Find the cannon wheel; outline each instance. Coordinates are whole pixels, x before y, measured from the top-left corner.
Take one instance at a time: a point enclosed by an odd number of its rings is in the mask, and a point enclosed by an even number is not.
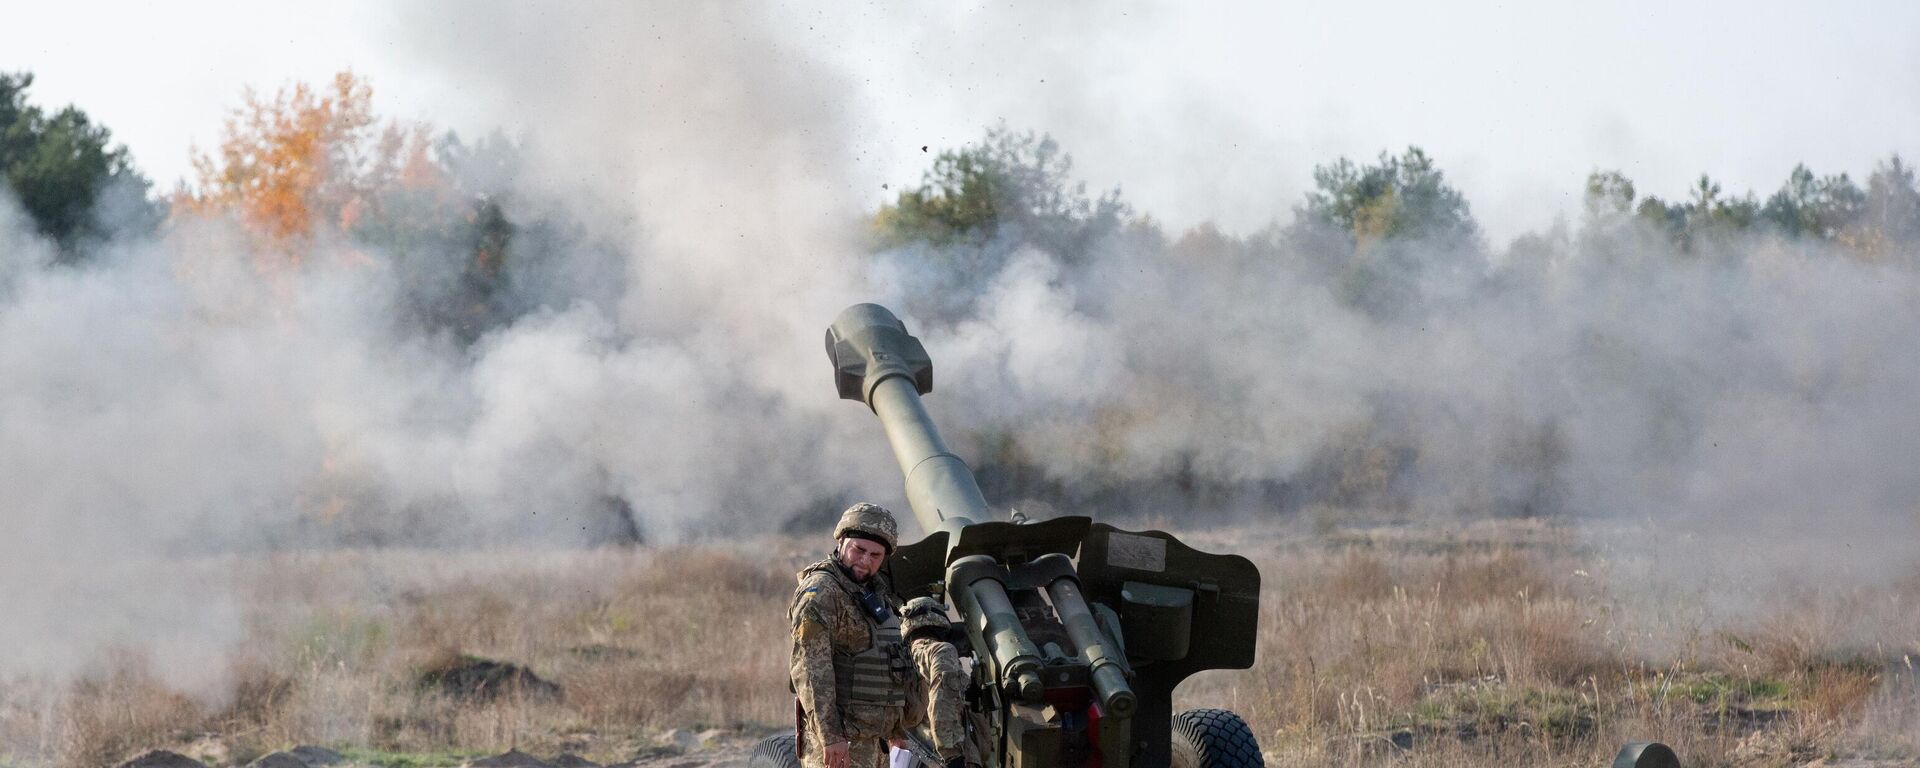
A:
[[[1182,762],[1179,758],[1190,750],[1194,760],[1193,768],[1264,768],[1264,758],[1250,729],[1241,717],[1229,710],[1212,708],[1186,710],[1174,718],[1176,766]]]
[[[1672,749],[1658,742],[1626,743],[1617,755],[1613,764],[1614,768],[1679,768],[1680,764],[1677,756]]]
[[[750,755],[747,764],[750,768],[800,768],[801,764],[796,747],[796,737],[792,734],[783,734],[769,737],[761,741]]]

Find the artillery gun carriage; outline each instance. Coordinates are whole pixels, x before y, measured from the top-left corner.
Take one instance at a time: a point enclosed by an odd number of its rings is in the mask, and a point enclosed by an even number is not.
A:
[[[1181,682],[1200,670],[1250,668],[1255,658],[1261,574],[1244,556],[1201,552],[1163,531],[1129,531],[1079,515],[1032,521],[1014,512],[995,515],[967,464],[947,447],[920,399],[933,390],[933,365],[923,346],[890,311],[873,303],[846,308],[827,330],[826,345],[839,397],[864,403],[879,419],[905,480],[907,500],[927,537],[895,549],[886,565],[903,600],[930,594],[944,599],[962,636],[953,639],[972,664],[967,732],[986,768],[1239,768],[1265,765],[1256,740],[1240,716],[1223,709],[1172,710],[1172,693]],[[751,765],[797,767],[797,734],[772,737],[759,745]],[[915,753],[932,763],[931,749],[917,735]]]

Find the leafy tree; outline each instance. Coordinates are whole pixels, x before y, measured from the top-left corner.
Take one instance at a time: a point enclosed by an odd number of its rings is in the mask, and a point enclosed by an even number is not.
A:
[[[1296,208],[1296,222],[1324,226],[1349,234],[1356,243],[1392,239],[1416,239],[1452,246],[1472,246],[1480,234],[1463,194],[1449,185],[1433,160],[1417,147],[1411,147],[1398,158],[1382,152],[1375,165],[1357,166],[1347,158],[1314,169],[1315,190],[1309,193],[1304,204]]]
[[[1702,174],[1697,181],[1694,188],[1690,190],[1691,199],[1687,207],[1688,216],[1695,217],[1709,214],[1718,202],[1722,188],[1720,184],[1711,180],[1707,174]]]
[[[1342,299],[1378,317],[1418,315],[1416,298],[1433,290],[1456,294],[1484,276],[1485,254],[1479,230],[1463,194],[1449,184],[1433,160],[1417,147],[1411,147],[1398,157],[1382,152],[1374,165],[1360,166],[1345,158],[1314,169],[1315,188],[1295,210],[1295,219],[1286,236],[1334,285]]]
[[[893,204],[883,206],[873,219],[879,247],[887,249],[918,242],[939,246],[978,245],[1002,236],[1035,245],[1071,263],[1084,259],[1095,241],[1118,230],[1129,212],[1116,190],[1091,199],[1084,183],[1071,181],[1072,160],[1050,136],[1013,132],[1002,126],[989,129],[980,144],[941,152],[918,186],[900,193]]]
[[[1205,222],[1188,230],[1169,246],[1164,248],[1173,257],[1192,263],[1202,263],[1226,261],[1230,263],[1242,259],[1250,248],[1249,244],[1222,231],[1213,222]]]
[[[1686,219],[1686,205],[1669,205],[1658,197],[1639,197],[1636,185],[1619,171],[1596,171],[1587,176],[1583,204],[1585,216],[1577,235],[1569,238],[1570,251],[1587,265],[1634,269],[1648,265],[1651,255],[1669,253],[1669,243],[1680,242]],[[1517,261],[1510,253],[1509,263]]]
[[[1587,178],[1584,197],[1584,208],[1589,221],[1605,218],[1615,218],[1631,214],[1636,192],[1633,183],[1618,171],[1593,171]]]
[[[1659,197],[1651,195],[1642,199],[1635,209],[1635,215],[1649,225],[1667,233],[1671,239],[1677,243],[1681,240],[1685,232],[1688,218],[1688,207],[1683,204],[1669,204]]]
[[[1803,163],[1795,166],[1782,188],[1770,197],[1760,212],[1761,219],[1789,236],[1806,236],[1827,239],[1837,239],[1843,232],[1855,226],[1865,209],[1866,195],[1844,174],[1817,178]]]
[[[1864,235],[1858,245],[1871,256],[1879,256],[1895,249],[1906,249],[1909,259],[1920,257],[1912,251],[1920,247],[1920,189],[1916,189],[1914,169],[1895,155],[1887,162],[1879,165],[1869,177],[1859,220]]]
[[[1687,201],[1670,203],[1656,196],[1645,197],[1635,208],[1635,215],[1648,226],[1663,234],[1683,252],[1694,253],[1710,245],[1725,244],[1729,236],[1750,230],[1763,218],[1763,209],[1751,193],[1737,197],[1724,197],[1722,185],[1703,173],[1690,188]],[[1733,251],[1722,251],[1722,255],[1731,255]]]
[[[1703,173],[1691,191],[1692,198],[1686,207],[1687,221],[1695,230],[1713,229],[1720,232],[1743,231],[1751,228],[1759,219],[1760,206],[1751,193],[1738,197],[1722,197],[1722,186]]]
[[[299,83],[280,90],[270,100],[248,91],[244,105],[229,117],[218,150],[194,156],[197,184],[176,195],[175,214],[234,216],[256,238],[256,264],[266,270],[295,266],[322,240],[351,247],[366,261],[383,265],[397,286],[403,320],[424,330],[447,331],[464,344],[528,309],[511,296],[511,258],[523,228],[510,220],[504,203],[519,165],[517,146],[497,135],[470,148],[450,132],[436,139],[428,126],[379,121],[371,106],[372,87],[349,72],[340,73],[323,91]]]
[[[110,131],[90,120],[85,113],[71,106],[51,114],[26,102],[26,92],[33,82],[32,74],[0,74],[0,174],[42,234],[57,242],[62,261],[79,259],[85,245],[125,230],[138,234],[150,233],[158,222],[159,212],[147,196],[151,183],[133,168],[125,147],[109,147]]]
[[[315,234],[318,228],[345,229],[356,226],[377,207],[376,195],[398,182],[421,188],[445,186],[445,178],[427,155],[426,129],[389,124],[381,132],[371,111],[371,87],[348,71],[336,76],[329,90],[320,93],[303,82],[281,90],[267,100],[248,90],[244,105],[228,117],[218,151],[211,154],[196,152],[193,161],[198,183],[176,195],[175,204],[182,212],[234,215],[264,241],[297,262],[301,249],[286,246]]]

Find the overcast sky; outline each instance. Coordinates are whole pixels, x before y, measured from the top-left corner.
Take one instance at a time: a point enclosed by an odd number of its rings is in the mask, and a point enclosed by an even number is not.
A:
[[[953,147],[998,122],[1052,133],[1076,157],[1078,174],[1096,188],[1118,185],[1136,206],[1177,227],[1211,219],[1236,232],[1288,217],[1318,163],[1422,145],[1466,194],[1495,245],[1577,210],[1581,181],[1592,168],[1623,170],[1644,193],[1678,198],[1702,171],[1733,191],[1772,192],[1796,162],[1862,177],[1889,154],[1920,155],[1920,4],[1906,2],[1606,3],[1426,2],[1097,4],[776,5],[763,12],[786,52],[837,66],[863,167],[849,170],[880,202],[882,185],[915,181],[928,160],[919,147]],[[34,72],[33,100],[44,105],[76,104],[113,130],[163,189],[188,173],[188,147],[216,143],[222,117],[249,84],[266,91],[293,80],[317,82],[348,66],[370,79],[382,115],[423,120],[465,132],[537,130],[538,115],[506,126],[474,80],[431,63],[436,13],[457,31],[456,9],[360,1],[317,3],[32,4],[9,9],[0,30],[0,70]],[[594,22],[578,5],[555,4],[552,23]],[[629,31],[636,47],[672,28],[636,28]]]

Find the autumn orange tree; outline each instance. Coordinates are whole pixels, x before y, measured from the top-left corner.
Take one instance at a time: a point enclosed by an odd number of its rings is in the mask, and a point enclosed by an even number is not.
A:
[[[196,183],[173,196],[176,215],[233,215],[273,253],[298,263],[301,241],[326,231],[348,232],[369,216],[378,216],[383,194],[400,187],[421,190],[446,199],[453,195],[446,173],[430,158],[429,130],[423,125],[379,124],[372,111],[372,87],[350,72],[341,72],[324,91],[300,82],[280,90],[270,99],[248,90],[244,104],[228,117],[217,151],[193,153]]]
[[[429,126],[378,120],[371,105],[372,87],[351,72],[342,72],[324,89],[297,82],[265,99],[249,89],[242,106],[229,115],[216,151],[193,153],[196,182],[173,195],[173,216],[231,217],[251,235],[255,267],[282,278],[321,245],[342,249],[359,263],[380,264],[398,289],[402,317],[427,330],[449,329],[468,342],[513,313],[503,304],[504,260],[514,230],[499,205],[499,189],[464,182],[461,168],[478,163],[480,155],[516,157],[518,147],[503,139],[469,150],[450,133],[436,139]]]

